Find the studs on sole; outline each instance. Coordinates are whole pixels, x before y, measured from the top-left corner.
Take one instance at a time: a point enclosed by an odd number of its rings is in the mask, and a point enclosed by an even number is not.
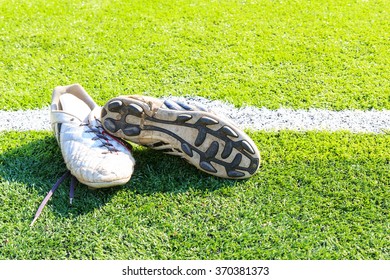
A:
[[[207,134],[207,132],[205,128],[204,127],[200,127],[198,130],[198,134],[196,138],[194,143],[196,147],[198,147],[205,141]]]
[[[213,141],[210,146],[205,153],[205,157],[208,159],[215,157],[218,152],[219,148],[219,143],[217,141]]]
[[[108,118],[104,120],[104,125],[106,129],[113,133],[117,132],[118,129],[117,128],[114,120],[110,118]]]
[[[181,124],[184,123],[189,120],[192,119],[192,116],[188,114],[182,114],[178,116],[176,120],[177,122]]]
[[[114,112],[119,112],[123,104],[122,101],[118,100],[115,100],[111,101],[108,105],[108,110]]]
[[[190,145],[184,142],[184,143],[181,144],[181,147],[184,153],[191,157],[193,156],[193,153],[191,148]]]
[[[237,178],[242,177],[245,175],[244,173],[236,170],[231,170],[227,172],[228,176],[231,177]]]
[[[198,123],[201,125],[210,125],[216,124],[220,123],[216,120],[210,117],[206,116],[203,117],[198,120]]]
[[[159,114],[153,114],[149,112],[150,104],[136,100],[124,98],[120,99],[113,99],[102,109],[103,126],[109,131],[136,143],[141,139],[140,135],[154,135],[153,131],[157,131],[158,139],[173,146],[176,155],[180,154],[199,169],[211,174],[221,177],[235,179],[246,178],[255,173],[259,165],[259,160],[256,147],[241,131],[232,125],[227,124],[216,116],[207,112],[203,113],[197,108],[187,107],[183,104],[166,101],[164,110]],[[167,108],[170,108],[176,112],[170,112]],[[190,131],[193,137],[187,136]],[[163,115],[169,111],[169,116]],[[172,126],[178,127],[172,130]],[[141,129],[140,122],[143,124]],[[167,138],[163,139],[165,134]]]
[[[202,161],[200,163],[200,167],[205,170],[212,173],[216,173],[217,171],[211,164],[210,162]]]
[[[255,152],[253,148],[247,141],[243,140],[241,143],[242,146],[244,150],[245,150],[252,154],[255,154]]]
[[[136,104],[131,104],[127,107],[128,109],[129,114],[134,116],[141,117],[143,112],[143,108],[140,106]]]
[[[225,159],[229,157],[232,152],[233,148],[233,142],[229,141],[230,142],[226,142],[224,149],[221,155],[222,159]]]
[[[223,126],[221,129],[221,132],[226,135],[228,136],[232,136],[233,137],[238,138],[238,134],[231,128],[227,126]]]
[[[107,110],[104,108],[102,108],[101,115],[102,118],[106,116],[107,114]]]
[[[238,153],[233,160],[230,165],[231,165],[232,169],[238,167],[241,162],[242,158],[242,154],[240,154]]]
[[[128,136],[136,136],[140,134],[141,132],[141,128],[136,126],[129,126],[127,127],[122,129],[123,133]]]

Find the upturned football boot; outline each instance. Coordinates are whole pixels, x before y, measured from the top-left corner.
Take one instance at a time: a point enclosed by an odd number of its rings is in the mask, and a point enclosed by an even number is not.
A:
[[[236,126],[229,120],[201,107],[167,99],[163,100],[146,96],[134,95],[130,96],[120,96],[107,101],[102,110],[101,120],[104,128],[108,133],[128,141],[162,151],[169,154],[180,156],[199,169],[209,174],[224,178],[237,179],[242,179],[250,177],[258,170],[260,162],[260,154],[256,145],[247,134]]]

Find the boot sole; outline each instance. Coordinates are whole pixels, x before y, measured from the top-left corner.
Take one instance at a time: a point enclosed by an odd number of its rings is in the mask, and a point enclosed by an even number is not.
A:
[[[154,110],[146,103],[137,99],[122,97],[112,99],[105,105],[102,111],[102,124],[106,131],[113,135],[137,144],[148,146],[155,149],[162,150],[169,146],[167,153],[179,155],[199,169],[215,176],[232,179],[243,179],[253,176],[259,167],[260,161],[260,155],[256,146],[249,136],[229,122],[212,113],[201,111],[191,111],[173,110],[161,108]]]

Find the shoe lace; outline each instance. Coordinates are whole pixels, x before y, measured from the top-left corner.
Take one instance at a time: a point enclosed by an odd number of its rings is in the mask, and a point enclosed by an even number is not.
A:
[[[95,118],[97,125],[92,125],[89,123],[83,123],[79,126],[87,126],[90,128],[85,132],[94,133],[95,135],[91,140],[100,140],[102,144],[101,143],[100,147],[106,147],[109,153],[114,152],[119,152],[110,141],[112,140],[116,141],[122,145],[126,148],[131,152],[132,148],[131,144],[127,142],[123,142],[116,138],[107,134],[104,130],[101,124],[101,121]],[[70,182],[69,200],[71,205],[73,203],[75,186],[76,186],[78,182],[77,178],[72,175],[68,169],[57,181],[53,186],[44,199],[41,203],[35,215],[33,220],[30,225],[32,227],[41,214],[43,209],[53,194],[61,184],[67,177],[71,176],[71,184]]]
[[[103,147],[107,148],[108,152],[119,152],[119,150],[115,148],[113,144],[109,142],[114,138],[108,136],[104,130],[99,119],[95,118],[96,124],[97,125],[93,125],[90,123],[81,123],[80,126],[87,126],[90,128],[89,129],[85,131],[89,133],[93,133],[96,135],[91,139],[94,140],[99,140],[102,144],[98,147]],[[124,143],[119,142],[122,144]]]
[[[75,185],[76,186],[78,182],[78,181],[70,172],[68,169],[57,181],[53,186],[49,192],[47,194],[41,203],[30,225],[31,228],[42,213],[42,211],[53,194],[65,179],[71,176],[70,190],[69,194],[70,200],[70,204],[74,203],[73,202]]]
[[[123,146],[131,152],[132,148],[131,144],[125,141],[121,141],[121,140],[111,135],[107,134],[102,125],[100,120],[95,117],[96,125],[92,125],[89,123],[83,123],[79,125],[82,126],[87,126],[90,128],[86,132],[90,133],[94,133],[96,135],[91,139],[94,140],[99,140],[102,144],[98,147],[106,147],[108,151],[102,153],[106,153],[119,152],[111,142],[113,140]]]
[[[168,109],[175,110],[183,110],[192,111],[197,110],[204,111],[208,111],[208,110],[199,104],[195,105],[191,105],[184,102],[178,100],[174,100],[166,99],[165,101],[164,99],[164,104]]]

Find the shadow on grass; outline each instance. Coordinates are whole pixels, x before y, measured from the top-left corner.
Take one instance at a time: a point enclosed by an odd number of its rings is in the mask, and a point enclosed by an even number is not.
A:
[[[213,177],[198,170],[180,158],[163,154],[159,152],[139,146],[135,146],[133,152],[136,162],[136,167],[131,179],[126,185],[96,190],[91,190],[86,186],[80,183],[76,186],[75,199],[72,205],[69,204],[69,194],[70,178],[64,181],[53,195],[49,202],[53,207],[56,214],[62,217],[66,217],[82,215],[100,208],[112,199],[119,190],[132,192],[143,195],[152,195],[156,193],[177,193],[184,192],[190,189],[202,192],[215,190],[223,186],[234,186],[234,181]],[[38,137],[28,134],[12,133],[2,135],[1,143],[10,139],[12,143],[1,146],[6,149],[0,156],[0,180],[21,184],[28,188],[33,188],[38,191],[39,196],[43,199],[56,181],[67,169],[62,157],[61,152],[53,135],[38,133]]]
[[[233,186],[236,181],[232,180],[224,179],[209,175],[201,171],[181,158],[176,156],[167,155],[155,150],[137,146],[133,151],[133,155],[136,160],[136,164],[135,171],[132,178],[127,187],[141,194],[148,195],[156,193],[178,193],[185,192],[191,189],[192,190],[203,192],[208,191],[213,191],[226,186]]]

